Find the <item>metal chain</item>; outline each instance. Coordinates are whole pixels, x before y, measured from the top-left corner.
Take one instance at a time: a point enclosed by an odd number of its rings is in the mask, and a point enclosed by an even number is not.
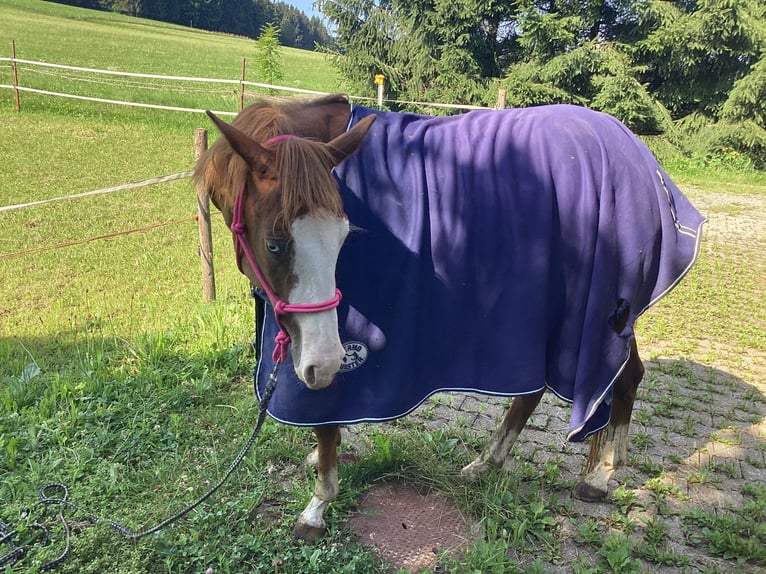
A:
[[[41,504],[60,507],[59,518],[65,531],[66,545],[62,555],[40,567],[40,571],[54,570],[67,558],[70,547],[70,530],[63,515],[63,508],[69,508],[85,514],[93,523],[106,522],[124,537],[135,540],[156,532],[192,511],[209,498],[223,485],[242,461],[257,438],[266,417],[268,404],[276,386],[279,363],[277,363],[269,376],[269,380],[264,391],[255,428],[245,444],[223,475],[215,485],[196,501],[150,528],[136,532],[129,528],[113,520],[106,520],[67,499],[69,491],[65,484],[58,482],[46,484],[40,489],[39,498]],[[31,546],[16,547],[11,540],[16,531],[6,532],[7,526],[0,521],[0,542],[9,545],[10,551],[7,555],[0,557],[0,567],[17,562],[27,553]],[[48,531],[42,525],[32,525],[32,528],[41,529],[44,533],[40,545],[45,546],[48,542]],[[58,497],[51,497],[47,494],[50,489],[57,489],[61,492]]]

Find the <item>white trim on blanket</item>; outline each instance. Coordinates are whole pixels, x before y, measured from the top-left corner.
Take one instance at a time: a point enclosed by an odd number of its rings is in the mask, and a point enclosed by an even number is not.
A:
[[[442,388],[434,390],[409,409],[401,414],[380,418],[366,417],[350,420],[330,421],[319,423],[298,423],[286,421],[276,417],[267,409],[268,414],[275,420],[281,423],[292,426],[305,427],[309,427],[331,425],[338,425],[342,426],[355,424],[368,423],[376,423],[392,421],[407,416],[418,408],[427,400],[432,396],[439,393],[451,392],[456,393],[472,393],[487,396],[508,398],[512,397],[532,395],[546,388],[544,384],[538,389],[525,393],[495,393],[468,387],[464,388]],[[563,399],[571,404],[571,400]]]

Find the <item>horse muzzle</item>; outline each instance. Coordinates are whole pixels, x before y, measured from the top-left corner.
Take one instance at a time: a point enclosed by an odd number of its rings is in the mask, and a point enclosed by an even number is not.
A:
[[[337,317],[333,311],[325,315],[325,321],[321,321],[322,317],[306,315],[295,317],[298,328],[292,339],[291,351],[296,375],[310,390],[319,390],[331,384],[340,368],[345,353],[338,334]],[[328,323],[327,318],[331,319]]]
[[[295,370],[297,375],[310,390],[318,390],[328,386],[332,383],[336,374],[340,368],[343,355],[343,348],[338,344],[338,352],[322,354],[310,354],[302,356],[300,362],[296,364]]]

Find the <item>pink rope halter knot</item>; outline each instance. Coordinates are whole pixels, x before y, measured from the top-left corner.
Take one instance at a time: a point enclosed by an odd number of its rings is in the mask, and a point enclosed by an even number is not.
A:
[[[338,307],[342,297],[340,290],[336,288],[334,296],[328,300],[317,303],[290,304],[278,298],[270,287],[245,239],[247,227],[244,221],[244,203],[246,192],[246,184],[244,183],[235,201],[230,228],[233,235],[236,259],[239,270],[242,271],[241,261],[239,255],[241,251],[244,255],[272,305],[277,323],[281,329],[275,337],[275,347],[271,357],[276,364],[282,364],[286,359],[289,346],[291,340],[280,318],[290,313],[310,313],[328,311]],[[284,134],[276,136],[266,141],[262,145],[274,143],[297,136]]]

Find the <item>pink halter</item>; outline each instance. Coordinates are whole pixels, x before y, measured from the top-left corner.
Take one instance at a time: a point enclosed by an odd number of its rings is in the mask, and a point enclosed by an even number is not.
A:
[[[336,288],[334,297],[324,302],[305,304],[290,304],[277,298],[269,285],[260,269],[252,252],[247,244],[245,237],[247,229],[244,219],[244,200],[246,192],[246,186],[244,182],[235,202],[230,229],[234,237],[235,254],[240,271],[242,270],[239,255],[241,249],[273,307],[276,320],[281,329],[275,338],[275,348],[272,355],[275,364],[282,364],[286,359],[290,338],[281,321],[280,317],[289,313],[307,313],[327,311],[338,307],[342,296],[340,290]],[[266,141],[263,145],[274,143],[295,136],[287,135],[280,135]]]

